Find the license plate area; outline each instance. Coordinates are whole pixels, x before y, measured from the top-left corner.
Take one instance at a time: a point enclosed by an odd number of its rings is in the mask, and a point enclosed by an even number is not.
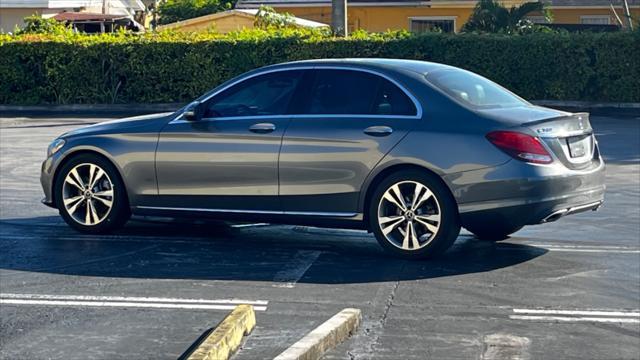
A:
[[[587,155],[587,149],[589,146],[589,135],[578,136],[570,137],[566,138],[567,143],[569,152],[571,158],[581,158]]]

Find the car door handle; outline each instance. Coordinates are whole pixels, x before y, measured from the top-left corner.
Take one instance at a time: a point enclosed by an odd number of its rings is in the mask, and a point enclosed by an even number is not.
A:
[[[252,125],[249,129],[251,132],[263,134],[268,133],[275,131],[276,127],[274,124],[270,123],[259,123]]]
[[[391,134],[394,130],[390,127],[386,126],[373,126],[366,128],[364,131],[365,134],[377,137],[387,136]]]

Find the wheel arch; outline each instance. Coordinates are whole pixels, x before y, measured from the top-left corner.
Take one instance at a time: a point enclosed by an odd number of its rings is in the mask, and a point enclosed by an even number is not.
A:
[[[449,185],[448,185],[438,173],[426,167],[415,164],[394,164],[381,170],[370,180],[366,186],[365,195],[360,202],[360,208],[362,211],[364,224],[368,224],[368,209],[372,200],[373,194],[378,185],[387,177],[394,173],[402,171],[413,170],[424,172],[438,181],[448,190],[448,194],[458,207],[458,204]]]
[[[76,148],[78,149],[73,149],[62,157],[55,168],[51,180],[51,196],[52,204],[57,208],[56,199],[56,185],[60,171],[68,162],[81,155],[91,155],[99,157],[108,162],[116,169],[117,174],[116,174],[124,185],[124,189],[127,201],[130,202],[127,186],[122,175],[122,170],[114,160],[107,154],[101,151],[91,148]]]

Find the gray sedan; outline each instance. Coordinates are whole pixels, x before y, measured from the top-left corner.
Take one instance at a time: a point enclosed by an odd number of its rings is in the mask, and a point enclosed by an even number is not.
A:
[[[175,113],[156,114],[103,123],[71,131],[54,140],[42,165],[41,180],[45,195],[43,203],[56,208],[71,227],[86,233],[109,232],[123,225],[132,214],[180,217],[210,217],[223,219],[366,229],[374,233],[381,246],[395,254],[409,258],[421,258],[441,254],[455,241],[462,225],[482,240],[501,240],[525,226],[553,221],[570,214],[599,208],[604,198],[604,165],[587,113],[569,113],[536,106],[483,77],[455,67],[420,61],[381,59],[344,59],[295,62],[263,67],[228,81]]]

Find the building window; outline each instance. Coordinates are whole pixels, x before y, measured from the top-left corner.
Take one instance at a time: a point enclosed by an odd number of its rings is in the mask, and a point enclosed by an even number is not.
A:
[[[585,16],[581,16],[580,18],[581,24],[594,25],[609,25],[611,20],[611,19],[609,15],[587,15]]]
[[[456,31],[456,16],[429,16],[427,17],[411,17],[409,27],[411,32],[419,33],[439,30],[446,33],[452,33]]]
[[[525,18],[535,24],[548,24],[548,23],[547,19],[543,16],[528,16]]]

